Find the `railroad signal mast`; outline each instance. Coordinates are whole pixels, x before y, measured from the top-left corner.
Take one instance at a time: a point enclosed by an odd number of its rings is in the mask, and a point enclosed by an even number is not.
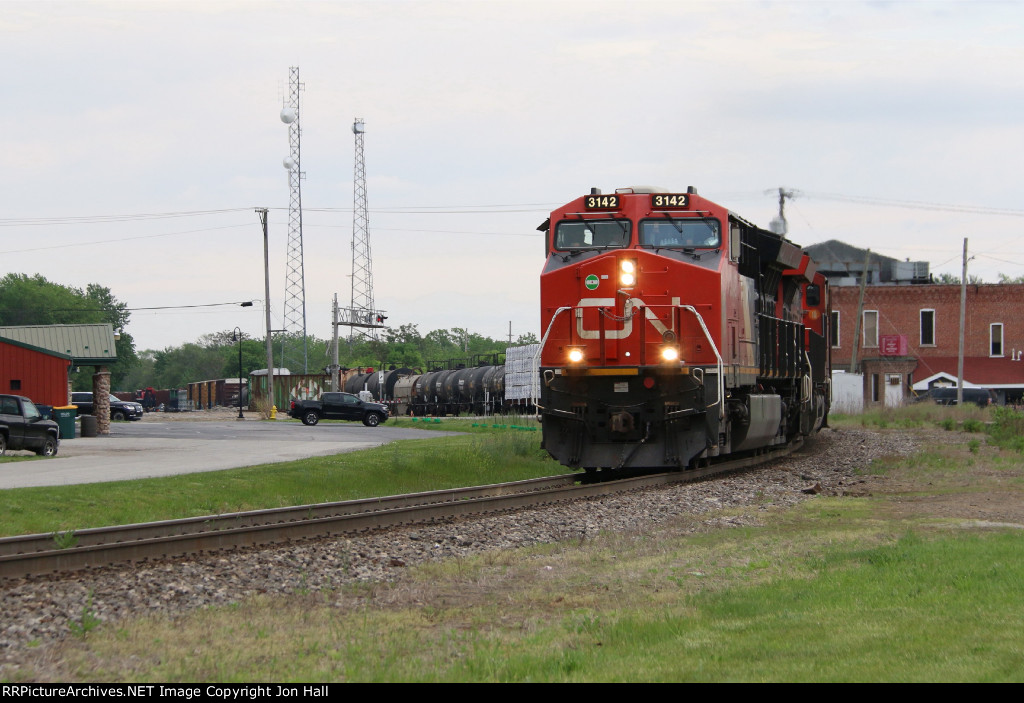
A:
[[[364,121],[357,117],[352,125],[355,141],[354,194],[352,248],[351,301],[349,308],[336,308],[335,331],[338,325],[348,326],[350,330],[349,343],[353,343],[357,331],[374,341],[378,338],[376,330],[386,326],[384,311],[375,309],[372,278],[372,262],[369,237],[367,191],[364,152]]]

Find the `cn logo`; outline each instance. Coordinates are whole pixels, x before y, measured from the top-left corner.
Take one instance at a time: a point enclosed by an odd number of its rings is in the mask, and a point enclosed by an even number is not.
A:
[[[669,329],[645,303],[640,298],[628,298],[624,306],[624,312],[621,320],[614,318],[612,320],[622,322],[622,329],[616,330],[605,329],[604,334],[605,339],[626,339],[632,334],[634,313],[637,307],[643,307],[645,317],[659,334],[663,335]],[[614,308],[616,302],[614,298],[586,298],[579,301],[575,310],[577,334],[581,339],[599,339],[601,334],[600,328],[596,329],[585,329],[584,324],[584,308],[591,307],[599,307]],[[679,305],[679,298],[675,297],[672,301],[672,305]]]

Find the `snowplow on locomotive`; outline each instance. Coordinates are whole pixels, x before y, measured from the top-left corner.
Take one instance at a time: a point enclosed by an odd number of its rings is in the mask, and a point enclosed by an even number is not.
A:
[[[830,398],[829,295],[826,281],[808,255],[783,236],[757,227],[689,188],[682,193],[638,186],[604,194],[596,189],[556,210],[539,229],[546,234],[546,263],[541,278],[540,412],[544,448],[564,465],[588,469],[633,467],[686,468],[703,459],[779,446],[817,431],[827,420]]]

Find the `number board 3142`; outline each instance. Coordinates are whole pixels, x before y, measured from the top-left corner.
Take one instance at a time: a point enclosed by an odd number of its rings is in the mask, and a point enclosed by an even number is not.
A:
[[[651,208],[684,208],[688,207],[688,194],[672,194],[660,193],[651,195]]]
[[[618,209],[620,206],[620,199],[619,195],[598,195],[589,195],[584,197],[584,205],[586,209]]]

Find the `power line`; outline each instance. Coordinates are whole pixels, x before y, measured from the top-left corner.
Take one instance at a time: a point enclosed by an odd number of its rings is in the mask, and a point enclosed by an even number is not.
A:
[[[188,230],[147,235],[141,235],[110,239],[82,241],[16,249],[0,250],[0,254],[13,254],[96,245],[109,243],[114,244],[125,242],[184,235],[230,229],[249,228],[250,224],[240,224],[217,227]],[[398,228],[374,228],[380,231],[478,236],[523,237],[537,238],[541,234],[533,232],[508,233],[492,232]],[[303,227],[310,229],[348,228],[348,225],[327,225],[321,224],[311,225],[307,223]]]
[[[244,303],[252,303],[253,301],[248,300],[244,301],[238,301],[217,303],[163,306],[141,307],[127,307],[123,308],[115,306],[101,307],[53,308],[48,309],[49,312],[127,312],[162,310],[217,307],[218,306],[240,306]],[[0,311],[7,312],[18,310],[21,308],[0,308]]]
[[[159,213],[145,213],[114,215],[90,215],[51,217],[0,218],[0,227],[43,226],[94,224],[182,218],[214,215],[252,211],[251,207]],[[548,210],[559,205],[554,203],[537,203],[532,204],[439,206],[401,206],[372,208],[369,212],[375,214],[499,214],[505,213],[534,212],[539,208]],[[353,208],[311,208],[304,207],[303,212],[352,213]],[[267,208],[277,211],[287,211],[288,208]]]
[[[213,210],[189,211],[162,213],[149,213],[118,215],[98,215],[28,218],[0,218],[0,227],[51,225],[84,224],[180,218],[186,217],[201,216],[248,211],[252,208],[230,208]]]
[[[934,202],[890,199],[829,193],[817,193],[804,191],[804,195],[808,197],[825,200],[831,200],[889,207],[966,213],[973,214],[1018,217],[1024,217],[1024,210]]]
[[[1024,263],[1017,261],[1012,261],[1004,259],[981,253],[979,253],[974,256],[1016,266],[1024,266]]]
[[[513,204],[464,205],[439,205],[435,206],[429,205],[401,206],[379,207],[371,209],[370,212],[379,213],[414,211],[429,211],[476,212],[482,210],[500,209],[499,212],[511,211],[509,212],[529,211],[541,208],[549,210],[560,206],[564,203],[515,203]],[[306,211],[339,212],[351,212],[353,208],[306,208]],[[505,210],[505,208],[530,208],[527,210]]]
[[[243,207],[188,211],[110,215],[92,215],[53,217],[0,218],[0,227],[50,225],[84,224],[193,217],[252,211],[250,206]],[[987,215],[1024,217],[1024,210],[943,202],[895,199],[822,192],[800,191],[806,197],[822,200],[830,200],[888,207],[958,212]],[[564,203],[537,202],[529,203],[434,205],[419,205],[376,207],[368,211],[373,214],[495,214],[546,211],[558,207]],[[353,208],[317,208],[303,207],[304,212],[351,213]],[[763,192],[742,193],[748,197],[756,195],[763,196]],[[267,208],[277,211],[285,211],[289,208]],[[739,194],[733,194],[733,199],[742,199]]]
[[[151,239],[227,229],[242,228],[250,225],[228,225],[224,226],[158,234],[133,236],[115,239],[96,240],[85,242],[75,242],[29,248],[0,251],[3,254],[25,253],[29,252],[83,246],[90,246],[95,244],[116,243],[137,240]]]
[[[467,231],[465,230],[449,230],[414,228],[388,228],[374,227],[374,231],[382,231],[415,233],[436,234],[449,234],[479,236],[529,237],[536,239],[544,235],[534,230],[523,232],[510,233],[506,232],[484,232],[476,230]],[[305,227],[308,229],[347,229],[348,225],[335,225],[319,224],[311,225],[306,222]]]

